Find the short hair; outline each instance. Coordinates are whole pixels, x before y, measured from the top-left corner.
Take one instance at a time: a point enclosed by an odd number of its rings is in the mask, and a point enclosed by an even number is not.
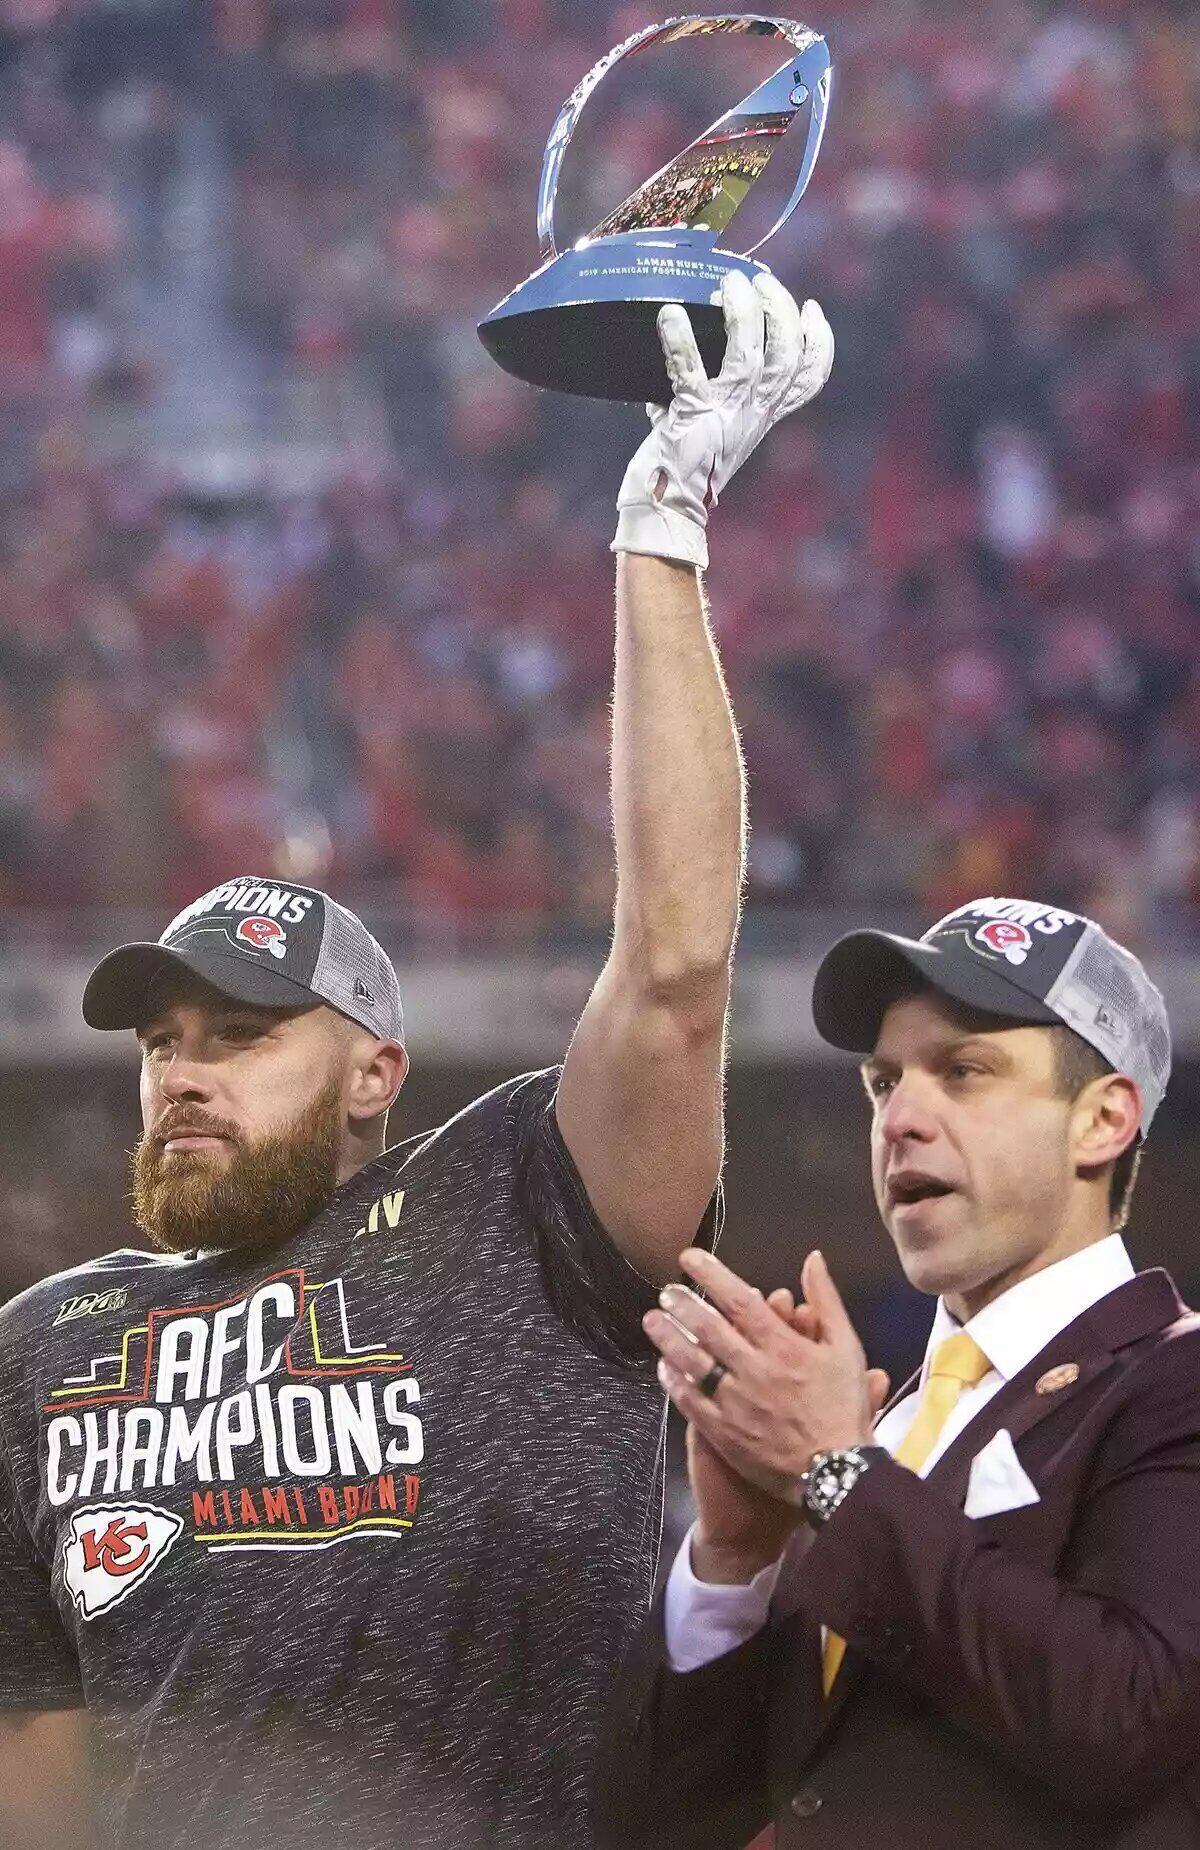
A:
[[[1076,1032],[1065,1026],[1053,1029],[1056,1081],[1060,1095],[1070,1100],[1077,1098],[1089,1084],[1116,1071],[1112,1064],[1096,1049]],[[1132,1196],[1141,1164],[1142,1141],[1140,1133],[1114,1161],[1110,1178],[1109,1209],[1115,1231],[1120,1231],[1128,1221]]]

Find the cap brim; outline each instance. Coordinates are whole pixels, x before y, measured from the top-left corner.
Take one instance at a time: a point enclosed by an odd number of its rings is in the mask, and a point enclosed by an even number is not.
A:
[[[1033,1025],[1062,1025],[1062,1017],[982,960],[973,958],[968,966],[958,956],[948,956],[939,946],[880,931],[863,930],[849,934],[835,943],[819,965],[814,982],[812,1006],[816,1030],[829,1044],[864,1055],[873,1051],[887,1007],[913,985],[913,978],[956,1001],[991,1015]]]
[[[222,954],[210,951],[178,951],[153,943],[131,943],[106,954],[89,977],[82,999],[83,1018],[91,1027],[106,1030],[137,1028],[150,1018],[158,1004],[151,998],[155,984],[172,972],[191,972],[235,1000],[283,1010],[311,1007],[315,997],[308,987],[236,953]]]

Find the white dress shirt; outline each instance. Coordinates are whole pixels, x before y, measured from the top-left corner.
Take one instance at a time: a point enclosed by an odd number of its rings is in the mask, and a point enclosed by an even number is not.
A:
[[[1020,1373],[1061,1330],[1135,1274],[1121,1235],[1113,1234],[1015,1284],[961,1327],[939,1298],[918,1386],[878,1421],[873,1440],[894,1453],[915,1419],[934,1351],[944,1339],[965,1327],[993,1365],[977,1385],[964,1389],[918,1475],[924,1476],[958,1436],[1008,1380]],[[764,1625],[781,1563],[764,1568],[748,1585],[716,1585],[697,1581],[691,1566],[692,1526],[680,1547],[666,1588],[664,1618],[668,1658],[675,1672],[695,1669],[741,1644]]]

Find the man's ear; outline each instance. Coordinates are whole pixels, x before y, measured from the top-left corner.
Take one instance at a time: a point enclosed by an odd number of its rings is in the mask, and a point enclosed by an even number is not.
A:
[[[1116,1161],[1136,1140],[1140,1130],[1142,1106],[1139,1088],[1134,1080],[1123,1074],[1107,1074],[1091,1082],[1079,1095],[1074,1108],[1074,1160],[1079,1167],[1100,1167]]]
[[[406,1051],[400,1043],[389,1041],[371,1041],[363,1050],[352,1071],[348,1114],[352,1120],[368,1121],[386,1113],[396,1098],[406,1078],[409,1064]]]

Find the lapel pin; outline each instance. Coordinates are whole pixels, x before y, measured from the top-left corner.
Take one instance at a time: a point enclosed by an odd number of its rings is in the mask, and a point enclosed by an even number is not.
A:
[[[1035,1392],[1040,1395],[1050,1395],[1071,1385],[1078,1380],[1080,1373],[1079,1365],[1073,1361],[1052,1368],[1040,1376],[1035,1385]]]

